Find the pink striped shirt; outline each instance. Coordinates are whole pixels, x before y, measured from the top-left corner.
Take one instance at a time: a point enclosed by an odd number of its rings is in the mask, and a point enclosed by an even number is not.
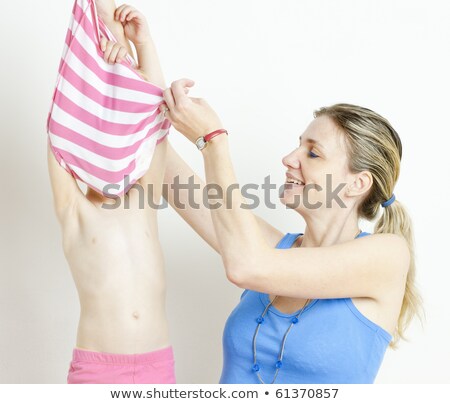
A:
[[[114,184],[107,193],[119,196],[126,192],[149,169],[156,146],[168,135],[170,124],[159,111],[159,107],[163,102],[163,91],[160,87],[148,82],[134,69],[135,65],[133,60],[129,55],[123,62],[110,65],[103,60],[103,53],[100,48],[100,37],[117,42],[113,35],[98,17],[94,0],[75,0],[58,74],[56,85],[47,122],[47,131],[51,148],[59,164],[75,177],[102,194],[105,185]]]

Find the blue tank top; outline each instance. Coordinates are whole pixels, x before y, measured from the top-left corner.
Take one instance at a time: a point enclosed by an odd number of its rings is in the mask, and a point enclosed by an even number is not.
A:
[[[336,383],[373,383],[392,337],[389,333],[363,315],[353,303],[351,297],[337,299],[316,299],[311,301],[299,318],[299,322],[293,326],[286,340],[283,362],[275,383],[315,384]],[[239,303],[230,315],[226,322],[223,335],[223,366],[220,383],[254,384],[259,382],[253,368],[253,358],[252,341],[257,324],[256,318],[260,316],[269,302],[269,295],[245,289]],[[257,335],[257,356],[260,367],[260,375],[266,384],[272,382],[276,369],[275,364],[277,360],[282,340],[292,318],[300,312],[284,314],[271,305]],[[287,233],[275,248],[288,249],[302,233],[293,234]],[[362,232],[358,237],[366,236],[370,234]]]

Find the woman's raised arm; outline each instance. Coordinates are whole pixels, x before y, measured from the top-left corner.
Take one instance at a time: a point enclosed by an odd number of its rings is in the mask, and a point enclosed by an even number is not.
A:
[[[205,187],[205,183],[180,156],[169,142],[167,153],[167,162],[164,180],[164,197],[178,214],[215,250],[220,253],[219,245],[211,216],[211,211],[208,207],[206,198],[204,198]],[[274,247],[282,237],[283,233],[278,230],[261,218],[252,214],[256,218],[260,230],[269,245]],[[176,190],[176,183],[189,186],[191,190],[191,199],[187,189],[180,189]]]
[[[220,207],[211,211],[215,232],[218,236],[217,244],[222,256],[228,279],[240,287],[295,298],[316,298],[367,297],[376,299],[386,291],[399,287],[404,287],[410,259],[408,246],[405,239],[395,234],[378,234],[359,240],[355,240],[327,247],[301,248],[282,250],[271,248],[261,231],[255,216],[249,211],[241,207],[243,200],[240,189],[234,189],[232,193],[216,200]],[[167,114],[175,128],[193,142],[198,138],[222,127],[220,119],[211,107],[202,99],[190,98],[186,95],[186,88],[193,86],[194,82],[184,79],[175,82],[165,92],[165,100],[169,110]],[[220,135],[210,140],[211,144],[202,150],[204,160],[207,184],[217,184],[222,190],[237,182],[229,151],[228,136]]]

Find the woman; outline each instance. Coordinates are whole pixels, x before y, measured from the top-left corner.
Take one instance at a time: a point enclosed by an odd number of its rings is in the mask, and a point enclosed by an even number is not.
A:
[[[223,337],[224,361],[221,383],[373,383],[388,345],[395,346],[411,319],[418,310],[420,299],[414,285],[415,271],[412,231],[407,213],[393,193],[399,174],[402,147],[398,135],[386,119],[368,109],[348,104],[339,104],[316,111],[314,119],[299,139],[299,146],[281,160],[286,168],[286,182],[281,202],[302,216],[306,223],[304,234],[283,234],[241,206],[243,200],[239,189],[226,193],[236,181],[229,153],[227,133],[218,133],[209,140],[206,135],[223,128],[219,117],[204,100],[187,97],[187,92],[195,83],[183,78],[164,91],[166,105],[161,107],[175,128],[200,148],[204,159],[207,184],[216,184],[223,190],[221,198],[216,191],[210,217],[205,209],[179,209],[170,193],[168,200],[193,228],[221,254],[228,279],[245,290],[226,323]],[[169,145],[165,182],[171,183],[177,174],[181,182],[194,174]],[[359,219],[374,220],[381,206],[384,212],[375,227],[375,234],[362,233],[359,227]],[[327,201],[331,189],[333,198]],[[196,182],[205,185],[195,176]]]

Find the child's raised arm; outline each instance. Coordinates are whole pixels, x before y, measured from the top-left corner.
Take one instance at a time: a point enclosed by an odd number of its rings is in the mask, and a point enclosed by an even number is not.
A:
[[[98,15],[108,28],[114,36],[118,43],[125,47],[128,54],[134,59],[134,56],[132,48],[129,42],[125,36],[123,27],[119,20],[115,20],[114,15],[115,15],[116,5],[114,0],[95,0],[96,7]]]
[[[152,39],[146,18],[142,13],[133,7],[125,4],[117,8],[114,14],[114,20],[122,24],[125,35],[134,45],[136,49],[139,64],[138,69],[143,72],[150,82],[165,90],[166,86],[155,44]]]
[[[70,207],[77,203],[80,197],[84,197],[84,195],[80,188],[79,188],[75,178],[58,163],[48,143],[47,150],[47,156],[49,176],[53,193],[54,206],[56,214],[60,222],[68,211]]]

